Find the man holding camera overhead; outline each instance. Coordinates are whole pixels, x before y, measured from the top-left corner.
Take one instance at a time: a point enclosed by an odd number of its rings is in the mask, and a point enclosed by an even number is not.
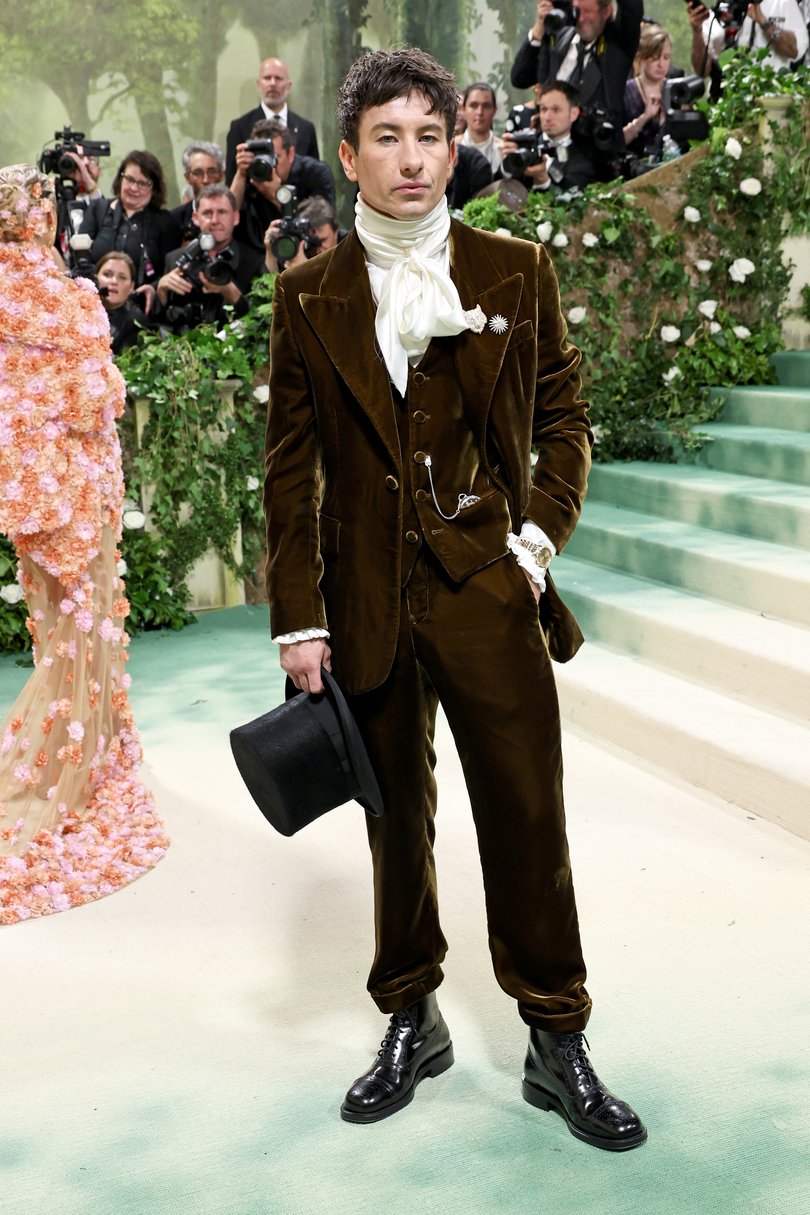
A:
[[[761,4],[746,4],[744,0],[736,0],[732,3],[717,4],[712,10],[695,1],[688,5],[689,22],[693,30],[692,63],[695,70],[702,75],[709,75],[720,54],[731,46],[750,52],[768,49],[763,63],[776,69],[793,67],[805,57],[808,47],[808,31],[797,0],[762,0]]]
[[[248,309],[246,296],[255,278],[264,273],[264,259],[260,253],[234,240],[234,231],[241,218],[234,195],[222,183],[202,187],[196,200],[193,218],[200,234],[193,242],[169,253],[166,259],[166,271],[158,282],[157,293],[161,309],[160,321],[176,331],[185,331],[204,323],[223,324],[232,317],[244,316]],[[232,314],[225,310],[228,304],[233,309]]]
[[[250,140],[238,146],[236,153],[236,171],[230,186],[241,212],[243,241],[264,254],[264,236],[272,221],[295,215],[295,205],[317,194],[335,205],[335,184],[332,170],[325,162],[297,154],[291,132],[276,120],[261,120],[252,128]],[[288,190],[281,187],[292,188],[294,194],[285,200]]]
[[[615,138],[605,158],[623,155],[622,119],[624,90],[638,45],[644,0],[622,0],[617,13],[612,0],[580,0],[575,8],[570,0],[538,0],[535,22],[517,53],[511,72],[511,83],[515,88],[528,89],[538,82],[544,86],[557,81],[566,81],[578,89],[585,123],[604,134],[599,146],[607,142],[604,132],[613,127]]]

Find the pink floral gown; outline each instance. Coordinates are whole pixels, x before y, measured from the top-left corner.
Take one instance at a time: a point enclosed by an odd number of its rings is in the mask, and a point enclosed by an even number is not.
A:
[[[124,385],[110,355],[108,321],[99,297],[88,282],[68,280],[56,267],[48,251],[35,243],[0,242],[0,527],[15,543],[34,647],[35,670],[0,727],[0,923],[8,924],[81,905],[114,891],[148,871],[163,855],[169,843],[149,792],[136,778],[142,752],[128,696],[126,615],[130,609],[117,570],[123,484],[115,419],[123,409]]]

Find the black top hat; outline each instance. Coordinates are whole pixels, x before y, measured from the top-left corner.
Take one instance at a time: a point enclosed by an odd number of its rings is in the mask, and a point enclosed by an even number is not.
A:
[[[354,798],[375,817],[383,814],[382,796],[361,737],[342,692],[330,674],[322,668],[324,692],[314,695],[300,691],[275,709],[231,731],[230,742],[236,764],[247,787],[266,819],[281,833],[289,837],[331,809]]]

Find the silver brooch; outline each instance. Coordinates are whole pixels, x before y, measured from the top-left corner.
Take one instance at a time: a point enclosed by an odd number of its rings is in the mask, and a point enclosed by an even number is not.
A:
[[[490,318],[488,324],[491,331],[498,335],[503,334],[508,328],[508,321],[502,314],[496,314]]]
[[[485,314],[479,305],[475,309],[464,312],[464,318],[469,330],[476,334],[480,334],[486,326],[487,319]]]

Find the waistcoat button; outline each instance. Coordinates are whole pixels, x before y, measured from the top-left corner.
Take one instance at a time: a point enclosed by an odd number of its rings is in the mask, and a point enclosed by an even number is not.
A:
[[[405,538],[408,543],[413,544],[417,543],[419,539],[418,533],[412,530],[410,530],[405,533]]]
[[[423,372],[416,371],[413,376],[413,384],[420,386],[425,382],[426,378]]]
[[[413,415],[414,421],[420,424],[428,420],[428,415],[424,411],[420,410],[416,410]]]
[[[390,475],[386,477],[385,483],[387,488],[393,492],[399,489],[399,482],[394,476]]]
[[[424,464],[427,458],[426,453],[418,449],[414,454],[413,458],[416,463],[420,464]]]
[[[428,500],[429,494],[423,489],[418,489],[415,494],[415,500],[420,503],[423,503]]]

